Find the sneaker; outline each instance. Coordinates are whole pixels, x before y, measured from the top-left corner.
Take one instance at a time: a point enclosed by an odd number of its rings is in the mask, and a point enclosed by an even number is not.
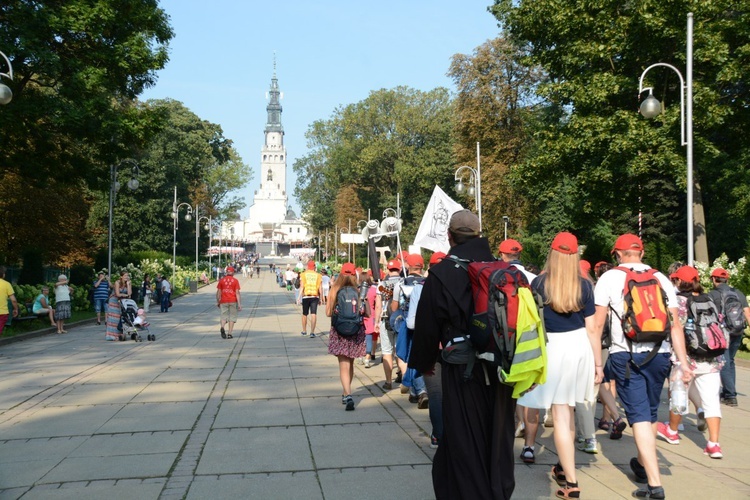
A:
[[[392,390],[392,383],[386,382],[382,385],[383,390],[388,391]]]
[[[612,422],[611,426],[610,439],[613,440],[618,440],[622,438],[623,432],[627,426],[626,422],[623,421],[622,417],[618,417],[616,421]]]
[[[697,414],[697,427],[699,431],[704,432],[707,428],[707,423],[705,419],[705,415],[703,410],[699,410]]]
[[[632,457],[630,461],[630,467],[635,477],[635,482],[643,484],[647,484],[647,475],[645,469],[638,461],[636,457]]]
[[[409,387],[402,384],[400,388],[400,390],[401,394],[405,394],[409,393]]]
[[[679,435],[677,431],[672,431],[667,422],[658,422],[657,425],[657,435],[663,439],[670,444],[675,445],[679,445],[680,441]]]
[[[708,445],[704,448],[703,453],[711,458],[715,459],[719,459],[723,458],[722,451],[718,443],[713,445]]]
[[[587,438],[578,445],[578,449],[587,453],[592,454],[598,454],[597,440],[594,438]]]
[[[307,336],[307,333],[304,331],[302,331],[301,334],[301,336]]]
[[[220,327],[220,334],[223,339],[227,339],[226,334],[224,327]]]
[[[646,488],[635,490],[631,495],[636,498],[659,499],[665,499],[665,492],[662,486],[654,487],[649,486]]]
[[[414,394],[410,394],[408,399],[410,403],[416,404],[419,400],[419,398],[418,396]]]
[[[551,428],[554,427],[554,424],[551,412],[549,410],[545,412],[545,415],[543,421],[543,426],[547,428]]]
[[[433,435],[431,435],[430,438],[430,448],[433,449],[437,449],[439,445],[439,439]]]
[[[364,359],[362,357],[358,357],[357,359],[356,357],[356,360],[359,365],[363,365],[364,363]]]
[[[402,375],[399,371],[394,381],[395,383],[400,384],[401,384],[402,380]]]
[[[364,363],[364,367],[366,368],[370,368],[372,366],[371,363],[370,359],[365,359]]]
[[[521,460],[525,463],[530,464],[535,464],[535,457],[534,448],[530,446],[523,446],[522,452],[520,456]]]
[[[517,438],[523,438],[525,435],[525,426],[523,422],[519,422],[515,430],[514,437]]]
[[[429,405],[429,402],[428,395],[425,391],[418,396],[418,409],[427,409]]]
[[[343,395],[341,397],[341,401],[344,406],[347,402],[347,396]]]
[[[316,338],[316,334],[314,333],[310,333],[309,338]]]
[[[352,411],[355,409],[355,405],[353,399],[351,395],[347,395],[349,396],[346,396],[346,400],[345,404],[346,404],[345,410],[348,411]]]
[[[738,405],[737,398],[735,397],[727,397],[722,400],[722,404],[723,403],[728,406],[733,407],[737,407]]]

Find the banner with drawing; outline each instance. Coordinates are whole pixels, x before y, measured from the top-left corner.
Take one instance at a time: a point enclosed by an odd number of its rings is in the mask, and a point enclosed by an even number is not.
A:
[[[448,253],[450,246],[448,240],[448,230],[450,218],[453,213],[463,208],[460,204],[451,199],[440,187],[436,185],[430,200],[427,206],[413,244],[428,249],[434,252],[439,251]]]

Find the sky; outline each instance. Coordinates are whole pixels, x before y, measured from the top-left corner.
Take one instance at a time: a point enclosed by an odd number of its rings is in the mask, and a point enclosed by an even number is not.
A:
[[[165,68],[157,73],[157,84],[140,95],[141,100],[170,98],[181,102],[199,117],[221,126],[225,137],[231,140],[253,177],[247,187],[235,193],[245,199],[247,206],[239,213],[245,218],[260,180],[260,157],[266,120],[266,96],[274,71],[274,58],[279,86],[282,93],[282,122],[287,153],[287,190],[292,208],[300,216],[299,207],[293,196],[296,179],[292,170],[293,161],[308,154],[305,134],[314,121],[330,119],[337,108],[363,101],[372,91],[407,86],[424,92],[439,87],[456,88],[446,74],[453,54],[470,54],[483,43],[498,36],[497,20],[486,10],[493,0],[381,0],[377,2],[320,0],[283,0],[261,2],[256,0],[161,0],[159,4],[169,16],[175,35],[169,45],[170,59]]]

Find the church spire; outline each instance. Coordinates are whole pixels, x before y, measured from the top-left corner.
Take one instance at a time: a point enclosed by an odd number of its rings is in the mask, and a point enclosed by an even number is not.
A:
[[[265,128],[265,132],[279,132],[283,133],[283,128],[281,122],[282,107],[279,100],[284,96],[279,90],[278,82],[276,74],[276,57],[274,53],[274,69],[270,89],[268,96],[270,96],[269,103],[267,106],[267,123]]]

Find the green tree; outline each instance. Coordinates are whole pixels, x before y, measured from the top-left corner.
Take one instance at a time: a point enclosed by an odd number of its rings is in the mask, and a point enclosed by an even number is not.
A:
[[[218,217],[243,207],[241,200],[229,197],[229,193],[244,186],[251,179],[251,172],[242,162],[231,141],[224,137],[220,126],[201,119],[179,102],[167,99],[149,101],[139,105],[162,118],[162,127],[136,159],[141,171],[139,188],[133,192],[123,188],[117,196],[113,220],[113,247],[121,254],[154,249],[172,254],[173,235],[172,205],[176,186],[178,203],[186,202],[194,209],[198,205],[198,215]],[[89,228],[96,236],[96,246],[106,247],[108,211],[108,191],[98,193],[89,220]],[[185,221],[185,208],[180,211],[177,236],[178,250],[180,255],[194,256],[196,220]],[[122,167],[118,173],[120,185],[125,186],[131,174],[130,169]],[[200,246],[204,250],[208,242],[208,232],[199,228],[201,233]]]
[[[652,122],[638,116],[635,95],[642,70],[654,62],[667,62],[685,68],[686,12],[695,13],[694,91],[695,175],[706,196],[697,191],[697,221],[701,218],[701,201],[704,205],[711,251],[736,254],[746,248],[748,239],[744,224],[747,219],[747,168],[737,169],[740,162],[748,157],[748,141],[744,137],[750,115],[750,91],[742,75],[747,74],[750,39],[750,8],[727,0],[708,2],[675,1],[665,3],[573,0],[568,2],[496,0],[493,11],[510,36],[529,49],[528,63],[542,66],[550,80],[538,89],[547,106],[535,139],[534,154],[516,170],[516,184],[531,198],[540,200],[540,215],[549,207],[546,201],[563,191],[570,197],[572,227],[585,242],[604,247],[603,242],[591,242],[598,235],[639,230],[638,213],[650,222],[644,231],[652,238],[685,243],[685,151],[680,145],[680,88],[676,75],[668,70],[652,70],[646,79],[667,110]],[[572,183],[573,190],[561,190],[562,182]],[[705,234],[698,230],[695,236],[705,238]]]
[[[448,75],[453,78],[458,90],[455,102],[455,156],[459,164],[475,166],[476,146],[480,142],[481,159],[483,231],[496,245],[504,234],[503,216],[508,216],[511,222],[510,234],[517,233],[529,216],[528,202],[511,186],[509,174],[511,166],[521,162],[531,141],[528,123],[533,117],[533,107],[539,101],[534,92],[542,77],[542,73],[538,68],[520,63],[529,54],[504,38],[500,37],[486,42],[477,48],[471,56],[459,54],[453,56]]]
[[[425,93],[403,86],[391,90],[383,89],[373,92],[363,101],[338,108],[330,119],[317,121],[311,125],[306,135],[310,152],[295,162],[293,168],[298,177],[295,192],[305,218],[315,231],[332,228],[339,216],[336,203],[342,188],[354,189],[365,214],[369,211],[377,219],[385,208],[396,208],[397,197],[400,193],[402,215],[406,225],[402,238],[403,242],[414,236],[431,193],[436,183],[444,188],[453,185],[452,141],[450,135],[452,124],[452,112],[449,92],[441,87]]]
[[[3,154],[3,167],[0,173],[0,186],[5,186],[0,214],[0,253],[13,262],[26,246],[46,249],[44,258],[62,262],[84,258],[89,249],[73,240],[86,240],[85,223],[89,200],[89,191],[109,184],[109,165],[117,159],[132,155],[132,151],[142,146],[157,122],[141,114],[132,100],[155,81],[156,73],[167,61],[167,44],[173,35],[167,16],[154,0],[8,0],[0,4],[0,49],[10,57],[15,79],[7,83],[13,91],[13,101],[0,112],[0,150]],[[18,231],[21,220],[35,231]],[[19,191],[8,187],[22,186]]]

